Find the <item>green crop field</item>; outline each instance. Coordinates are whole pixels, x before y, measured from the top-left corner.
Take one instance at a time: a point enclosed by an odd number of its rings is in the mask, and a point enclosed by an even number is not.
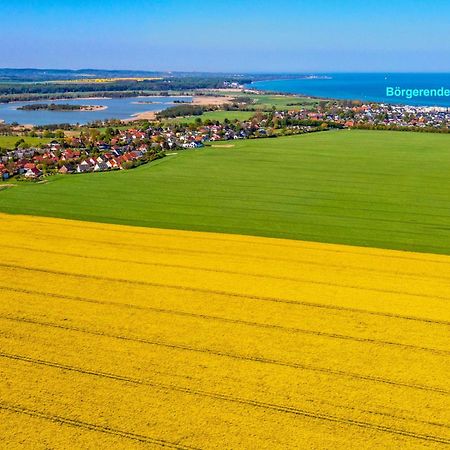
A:
[[[249,111],[227,111],[219,110],[217,111],[210,111],[206,112],[199,116],[194,116],[174,118],[169,120],[170,122],[187,123],[194,123],[199,117],[203,121],[209,120],[222,122],[226,119],[231,121],[236,119],[242,121],[247,120],[252,117],[256,113]]]
[[[279,110],[286,110],[307,109],[312,107],[318,104],[318,100],[304,97],[289,96],[281,95],[261,95],[254,95],[255,105],[256,109],[268,110],[272,109],[273,106]]]
[[[292,95],[272,94],[256,94],[244,92],[245,93],[233,93],[233,96],[238,98],[243,97],[252,98],[253,103],[248,106],[255,110],[270,111],[274,107],[278,110],[286,110],[309,109],[316,107],[319,102],[319,100],[312,98]]]
[[[246,234],[450,254],[450,136],[435,134],[343,130],[290,137],[221,143],[198,150],[184,151],[131,171],[53,177],[45,184],[19,183],[9,189],[0,190],[0,212],[28,214],[155,227]]]
[[[0,136],[0,148],[9,149],[14,149],[15,145],[19,140],[24,139],[26,143],[36,146],[36,145],[43,144],[50,142],[53,139],[47,139],[43,138],[22,136],[10,135]]]
[[[225,91],[215,93],[221,95],[226,95],[237,98],[244,97],[252,99],[253,103],[248,105],[248,107],[254,110],[270,111],[274,107],[278,110],[312,109],[317,106],[320,100],[314,98],[297,95],[281,94],[257,94],[249,92],[236,92],[223,90]]]

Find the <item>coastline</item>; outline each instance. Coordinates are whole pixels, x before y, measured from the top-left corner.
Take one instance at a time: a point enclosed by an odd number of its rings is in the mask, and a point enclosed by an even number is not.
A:
[[[311,77],[307,78],[303,77],[288,79],[284,78],[255,81],[245,85],[245,89],[258,91],[260,93],[290,95],[313,98],[319,100],[358,101],[366,104],[370,103],[387,104],[400,106],[443,108],[450,108],[450,96],[420,96],[412,98],[402,97],[394,97],[386,95],[386,88],[390,86],[415,86],[417,90],[427,90],[443,88],[450,85],[450,74],[444,73],[399,73],[383,74],[375,72],[373,73],[339,73],[327,78]]]
[[[160,111],[143,111],[145,112],[135,113],[130,117],[125,119],[121,119],[122,122],[127,123],[140,120],[155,120],[156,118],[156,114]]]
[[[135,101],[133,102],[129,102],[132,104],[148,105],[149,104],[162,104],[175,105],[178,103],[172,102],[164,102],[158,101],[154,102],[150,101],[149,102],[141,101]]]
[[[218,107],[232,102],[234,97],[230,95],[214,95],[211,91],[211,95],[180,95],[175,97],[182,99],[186,98],[191,100],[190,102],[186,102],[186,104],[209,107]],[[125,123],[142,120],[156,120],[156,114],[165,108],[154,110],[145,110],[145,104],[143,104],[143,109],[141,112],[137,112],[126,118],[120,120]],[[49,111],[52,112],[97,112],[107,110],[109,107],[105,105],[79,105],[87,107],[76,110],[65,110]],[[42,100],[43,103],[49,103],[57,101],[84,100],[106,100],[113,99],[110,97],[82,97],[75,99],[59,99],[49,100],[51,99]],[[18,101],[3,103],[7,105],[10,104],[14,109],[18,109],[13,107],[14,104],[30,104],[37,103],[36,99],[27,101]],[[169,104],[165,102],[153,102],[149,104]],[[179,103],[171,102],[169,106],[175,106]],[[153,96],[138,96],[144,99]],[[221,92],[221,90],[217,90],[213,92]],[[231,93],[228,89],[226,93]]]
[[[5,105],[9,104],[22,103],[27,103],[48,102],[62,101],[95,100],[111,100],[114,98],[112,97],[78,97],[74,98],[73,97],[69,98],[47,98],[35,100],[17,100],[6,102],[0,102],[0,104],[4,104]]]
[[[182,98],[192,98],[192,102],[186,104],[192,105],[205,106],[218,106],[226,104],[231,103],[234,97],[228,96],[203,96],[196,95],[192,96],[176,96]],[[140,120],[155,120],[157,113],[161,111],[159,110],[155,111],[145,111],[138,113],[133,114],[132,117],[126,119],[122,119],[122,122],[127,123]],[[175,103],[172,104],[176,105]]]
[[[41,108],[45,111],[50,112],[56,112],[60,113],[69,112],[73,113],[74,112],[93,112],[102,111],[108,109],[108,106],[102,105],[79,105],[82,107],[79,109],[56,109],[58,110],[51,109],[47,109]],[[17,110],[21,110],[20,106],[19,108],[14,108]],[[27,111],[34,112],[34,110],[25,110]]]

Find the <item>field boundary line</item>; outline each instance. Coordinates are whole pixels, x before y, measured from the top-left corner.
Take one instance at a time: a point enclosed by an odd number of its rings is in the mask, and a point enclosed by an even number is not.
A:
[[[281,248],[285,247],[293,249],[293,243],[296,248],[316,249],[316,246],[346,247],[346,249],[338,248],[323,248],[319,250],[333,253],[354,254],[365,256],[373,256],[394,259],[416,260],[441,264],[449,265],[450,261],[443,261],[435,257],[450,258],[447,248],[431,245],[426,247],[442,250],[446,249],[447,253],[416,252],[411,250],[375,247],[334,242],[313,241],[291,238],[250,234],[229,233],[225,234],[219,231],[206,231],[171,228],[164,228],[139,226],[114,222],[101,222],[70,218],[59,218],[48,216],[38,216],[30,214],[17,214],[1,212],[1,214],[11,217],[18,217],[27,222],[37,223],[48,227],[50,221],[64,221],[64,226],[83,230],[87,228],[99,231],[114,232],[121,235],[125,234],[149,236],[181,237],[193,240],[242,243],[253,245],[262,245]],[[393,254],[380,254],[384,250]],[[379,242],[373,239],[366,239],[366,241]],[[114,219],[114,217],[102,217],[106,219]],[[419,253],[423,258],[414,255]],[[272,242],[257,242],[267,240]],[[201,234],[209,236],[199,236]],[[289,245],[286,241],[291,241]],[[288,235],[290,233],[282,233]]]
[[[292,241],[306,241],[315,235],[310,232],[306,233],[309,238],[298,239],[298,233],[293,233],[277,230],[275,236],[267,237],[267,229],[261,228],[247,228],[241,227],[236,233],[236,229],[230,225],[226,225],[222,224],[213,230],[190,230],[186,231],[186,225],[177,229],[173,227],[178,223],[164,221],[158,223],[163,230],[171,229],[184,233],[194,232],[216,234],[223,234],[239,236],[245,235],[249,237],[272,239],[288,239]],[[402,229],[391,229],[387,230],[385,227],[353,226],[353,230],[376,233],[389,231],[406,237],[415,236],[414,242],[418,242],[422,239],[426,238],[430,235],[430,230],[421,232],[417,231],[406,231]],[[103,223],[97,221],[102,220],[106,223],[112,225],[132,227],[136,225],[135,221],[116,216],[101,216],[90,214],[83,214],[83,219],[77,219],[81,222],[86,223],[92,221],[96,221],[93,223]],[[208,219],[215,218],[217,223],[221,223],[222,216],[203,213],[195,213],[185,212],[181,215],[194,219],[197,223],[200,216]],[[423,254],[430,254],[430,249],[434,249],[444,256],[449,256],[447,247],[442,247],[430,244],[426,246],[428,251]],[[149,219],[140,219],[137,226],[144,228],[146,227],[155,229],[157,227],[153,221]],[[380,241],[376,239],[365,237],[363,242],[372,243],[369,249],[373,249],[383,250],[383,245],[375,244]],[[330,216],[325,214],[317,214],[312,218],[321,217],[360,220],[359,218],[334,215]],[[316,221],[304,225],[315,229],[320,228],[325,228],[329,229],[329,226]],[[291,226],[298,222],[295,220],[284,219],[277,222],[283,224],[285,229],[290,229]],[[343,225],[334,223],[332,228],[339,229],[348,230],[348,225]],[[154,214],[167,214],[167,210],[157,209],[153,209]],[[352,243],[346,243],[339,241],[340,243],[328,243],[331,245],[344,245],[351,247]],[[432,230],[440,229],[437,226],[427,225]],[[352,245],[359,248],[364,247],[359,243]],[[46,211],[41,209],[39,213],[45,215]],[[373,223],[370,219],[360,219]],[[60,219],[58,220],[77,220],[76,219]],[[319,236],[319,243],[324,238]],[[221,211],[220,207],[216,207],[217,211]],[[151,225],[143,225],[144,221]],[[395,251],[394,249],[390,248],[385,250]],[[404,249],[399,251],[413,251]],[[391,243],[383,240],[382,243]],[[53,201],[54,196],[49,195]],[[121,219],[121,224],[116,222]],[[42,196],[48,194],[42,192]],[[403,222],[407,224],[411,224],[411,222]],[[271,211],[267,209],[266,212],[270,213]],[[127,224],[122,223],[127,220]],[[242,209],[243,213],[247,210]],[[167,202],[161,204],[167,205]],[[185,204],[179,204],[181,207]],[[153,233],[159,236],[161,234]],[[227,242],[231,241],[222,239]],[[129,199],[128,203],[132,202]],[[398,247],[398,240],[396,244]]]

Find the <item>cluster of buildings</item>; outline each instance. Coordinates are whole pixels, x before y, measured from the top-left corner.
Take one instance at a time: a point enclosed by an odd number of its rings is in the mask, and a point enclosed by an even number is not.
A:
[[[1,179],[5,180],[15,176],[22,176],[28,179],[36,179],[47,173],[58,173],[65,174],[95,172],[130,168],[152,159],[149,154],[154,156],[155,152],[151,153],[147,145],[113,145],[99,141],[94,147],[87,148],[77,138],[80,147],[73,147],[76,142],[71,142],[71,147],[65,148],[64,144],[54,141],[41,148],[18,149],[9,151],[0,156],[0,171]]]
[[[408,128],[446,131],[450,131],[450,110],[446,108],[376,104],[361,105],[337,103],[316,110],[274,111],[265,115],[260,114],[249,120],[219,123],[209,122],[188,125],[174,124],[159,126],[154,125],[144,129],[113,130],[113,134],[101,140],[82,135],[78,138],[66,138],[60,141],[53,141],[42,148],[16,149],[0,155],[0,179],[4,180],[16,175],[32,179],[38,178],[47,173],[57,173],[66,174],[128,169],[163,156],[163,151],[180,148],[200,148],[207,142],[275,136],[287,132],[310,132],[331,127],[350,128],[367,127]]]
[[[144,130],[129,129],[117,131],[115,135],[108,139],[93,142],[90,137],[68,138],[60,141],[56,140],[49,143],[41,148],[15,149],[0,155],[0,171],[1,179],[5,180],[15,176],[22,176],[28,179],[36,179],[45,174],[53,173],[68,174],[128,169],[155,159],[162,156],[162,151],[178,148],[182,149],[203,147],[206,141],[214,141],[236,139],[244,139],[253,136],[264,137],[267,131],[257,124],[249,121],[238,125],[217,124],[201,125],[197,127],[190,127],[175,125],[160,127],[150,127]]]
[[[363,126],[383,126],[389,128],[416,128],[443,130],[450,130],[450,109],[442,107],[410,106],[404,105],[376,104],[349,105],[337,103],[337,104],[323,108],[323,110],[311,111],[306,110],[294,111],[286,111],[276,112],[275,116],[282,119],[287,117],[300,120],[319,120],[337,123],[349,128]]]
[[[377,105],[362,106],[360,110],[356,112],[354,119],[357,123],[362,122],[377,124],[384,124],[388,126],[394,126],[412,128],[425,128],[446,129],[450,129],[450,109],[441,107],[412,106],[379,104]]]

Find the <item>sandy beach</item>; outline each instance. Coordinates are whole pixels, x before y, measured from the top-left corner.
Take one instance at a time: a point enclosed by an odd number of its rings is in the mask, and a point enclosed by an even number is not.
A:
[[[125,119],[121,119],[123,120],[121,121],[127,123],[139,120],[155,120],[156,118],[156,114],[160,111],[147,111],[145,112],[133,114],[133,116],[129,118]]]
[[[205,106],[218,106],[223,105],[229,103],[234,99],[230,96],[197,96],[192,96],[192,102],[187,104]],[[134,114],[131,118],[121,120],[125,123],[139,120],[156,120],[156,114],[160,111],[148,111]],[[190,98],[190,96],[183,96],[187,98]]]
[[[218,106],[229,103],[233,100],[233,97],[229,96],[194,96],[193,99],[192,104],[197,105],[207,106],[210,105],[214,106]]]

